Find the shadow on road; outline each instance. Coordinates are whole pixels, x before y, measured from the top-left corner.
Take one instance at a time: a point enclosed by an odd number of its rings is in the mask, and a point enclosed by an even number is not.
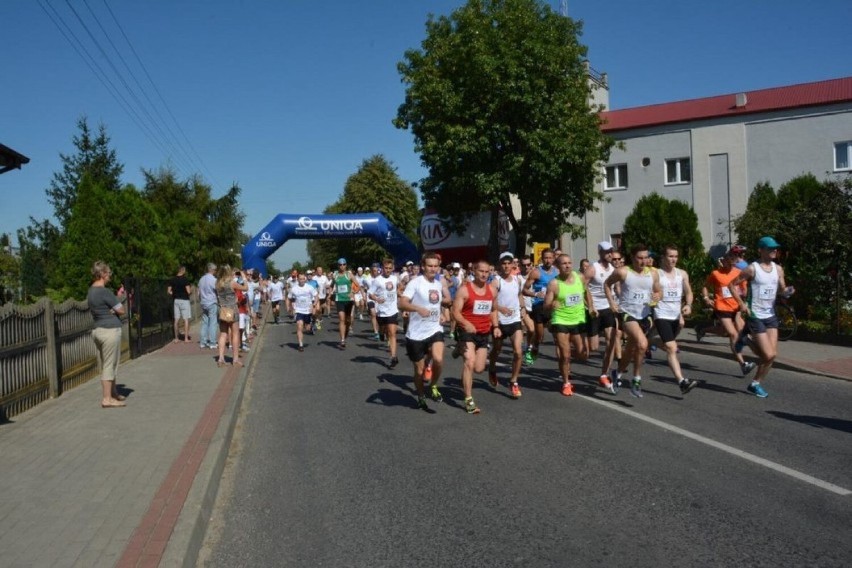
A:
[[[837,430],[848,433],[852,433],[852,421],[834,418],[793,414],[779,411],[768,411],[766,412],[778,418],[797,422],[818,428],[825,428]]]

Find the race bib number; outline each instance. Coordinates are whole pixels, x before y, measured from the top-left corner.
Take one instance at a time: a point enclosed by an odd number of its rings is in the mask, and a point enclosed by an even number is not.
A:
[[[349,291],[349,286],[345,284],[342,284],[337,286],[337,290],[339,294],[347,294]]]
[[[721,288],[721,293],[723,298],[732,298],[732,294],[729,287],[726,286]]]
[[[300,296],[296,298],[296,309],[305,309],[310,307],[312,302],[310,298],[306,296]]]
[[[491,313],[492,305],[492,301],[477,300],[479,301],[474,301],[472,314],[477,315],[487,315]]]
[[[765,300],[772,300],[776,297],[777,291],[777,287],[771,286],[768,286],[761,288],[760,297]]]
[[[438,309],[431,309],[430,312],[428,320],[434,322],[439,322],[440,320],[440,310]]]
[[[631,300],[637,303],[642,303],[646,302],[648,298],[648,294],[644,291],[635,291],[632,293]]]
[[[667,289],[665,292],[665,297],[668,299],[678,299],[681,295],[680,290],[678,289]]]
[[[564,306],[568,307],[569,306],[574,306],[580,303],[582,299],[582,295],[578,294],[572,294],[565,297]]]

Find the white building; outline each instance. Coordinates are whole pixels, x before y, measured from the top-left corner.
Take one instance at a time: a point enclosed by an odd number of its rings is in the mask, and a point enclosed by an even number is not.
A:
[[[655,191],[668,198],[681,200],[692,206],[698,217],[700,230],[706,246],[715,254],[736,240],[729,230],[729,219],[744,212],[751,192],[757,183],[766,181],[776,189],[789,180],[804,173],[812,173],[819,179],[849,175],[852,170],[852,76],[839,79],[604,112],[604,131],[624,144],[624,150],[614,148],[600,188],[609,200],[584,218],[587,238],[572,242],[567,235],[558,244],[577,258],[597,258],[596,244],[603,239],[619,243],[624,220],[641,197]],[[594,93],[595,101],[607,103],[606,78],[604,74]]]

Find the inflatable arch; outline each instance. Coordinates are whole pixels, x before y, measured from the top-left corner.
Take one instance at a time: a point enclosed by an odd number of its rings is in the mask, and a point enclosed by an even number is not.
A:
[[[371,238],[390,253],[398,265],[408,261],[419,262],[420,255],[418,249],[402,232],[380,213],[364,213],[360,214],[314,215],[279,214],[272,220],[242,248],[242,267],[257,270],[267,276],[266,259],[287,241],[293,239],[306,239],[329,238],[339,239],[362,238]]]

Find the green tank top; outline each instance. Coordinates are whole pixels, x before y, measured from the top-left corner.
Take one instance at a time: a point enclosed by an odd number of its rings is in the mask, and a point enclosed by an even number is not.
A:
[[[569,284],[561,280],[557,280],[558,284],[558,292],[557,296],[558,306],[552,311],[551,324],[572,326],[581,324],[585,322],[584,287],[583,281],[578,273],[574,271],[573,276],[573,283]]]
[[[352,301],[352,281],[348,278],[346,274],[339,274],[335,279],[335,302],[348,302]]]

